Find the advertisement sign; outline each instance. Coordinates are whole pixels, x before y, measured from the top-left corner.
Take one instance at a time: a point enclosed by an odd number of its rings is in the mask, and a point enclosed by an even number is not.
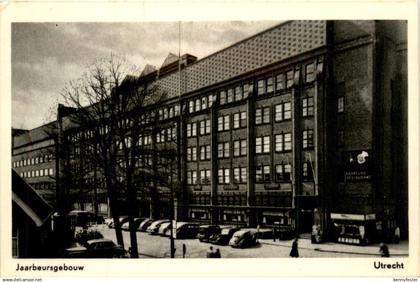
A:
[[[344,181],[367,181],[371,180],[372,176],[371,169],[371,150],[358,150],[356,151],[348,151],[343,153],[344,173]]]

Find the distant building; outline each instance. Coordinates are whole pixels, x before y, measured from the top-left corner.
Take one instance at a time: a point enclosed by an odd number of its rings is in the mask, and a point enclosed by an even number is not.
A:
[[[56,184],[56,171],[55,154],[56,150],[54,123],[50,123],[31,130],[27,130],[19,131],[20,134],[14,134],[12,138],[13,149],[12,150],[12,168],[30,185],[36,190],[38,194],[50,204],[55,206],[56,192],[55,186]]]
[[[407,23],[402,21],[289,21],[264,31],[199,60],[188,54],[178,57],[171,53],[159,70],[151,66],[146,67],[139,79],[146,85],[157,84],[170,95],[165,106],[154,109],[160,122],[168,126],[152,138],[144,136],[141,146],[164,146],[180,127],[181,151],[182,192],[177,200],[177,219],[251,226],[276,224],[295,227],[301,233],[310,233],[315,225],[319,225],[325,238],[343,243],[358,244],[391,236],[396,226],[400,226],[402,238],[407,238],[408,225],[407,100]],[[89,131],[63,126],[61,131],[75,154],[74,167],[85,149],[80,136],[89,136]],[[139,194],[140,214],[147,215],[151,199]],[[20,161],[18,151],[32,143],[27,140],[14,145],[14,161]],[[161,194],[162,217],[166,216],[170,198]],[[106,208],[106,197],[102,186],[101,200],[95,200]],[[86,193],[84,201],[91,203],[92,193]],[[89,183],[99,185],[98,179],[91,179]],[[144,124],[153,128],[153,121]],[[31,161],[31,166],[41,166]]]

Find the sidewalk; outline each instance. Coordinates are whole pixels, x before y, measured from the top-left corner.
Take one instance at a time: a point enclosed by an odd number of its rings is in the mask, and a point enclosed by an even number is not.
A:
[[[300,249],[307,249],[322,252],[340,253],[357,254],[369,256],[379,256],[379,244],[373,244],[366,246],[347,245],[338,243],[328,242],[317,244],[312,244],[310,239],[306,239],[300,238],[298,241],[298,245]],[[402,241],[398,244],[387,244],[391,257],[400,256],[408,256],[408,241]],[[259,242],[262,244],[291,248],[293,240],[276,240],[274,243],[273,239],[259,239]]]

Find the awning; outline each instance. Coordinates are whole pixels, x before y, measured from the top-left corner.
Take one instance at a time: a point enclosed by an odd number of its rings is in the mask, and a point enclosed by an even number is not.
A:
[[[363,221],[374,220],[376,219],[376,215],[374,214],[353,214],[335,213],[331,213],[330,216],[332,220],[344,220]]]

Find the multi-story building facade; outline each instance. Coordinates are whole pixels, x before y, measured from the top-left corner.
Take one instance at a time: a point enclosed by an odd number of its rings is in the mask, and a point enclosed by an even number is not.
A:
[[[406,22],[400,21],[289,21],[262,32],[199,60],[188,54],[181,57],[170,55],[159,70],[149,66],[142,73],[139,80],[145,85],[156,84],[170,96],[164,106],[154,109],[160,124],[165,124],[164,128],[153,136],[143,136],[140,146],[169,146],[174,139],[178,147],[181,191],[176,199],[177,217],[182,220],[203,221],[252,226],[277,224],[295,227],[301,233],[311,232],[314,225],[320,227],[326,238],[348,243],[360,243],[360,237],[372,240],[389,236],[398,224],[403,237],[407,237],[408,223],[407,127],[407,43]],[[150,199],[139,193],[141,214],[147,214]],[[82,132],[63,128],[64,135],[75,142]],[[169,206],[169,198],[161,196],[162,207]],[[164,207],[161,216],[167,211]]]
[[[28,184],[32,186],[39,195],[51,205],[55,205],[56,193],[56,164],[55,160],[56,144],[54,131],[51,124],[47,124],[31,130],[14,130],[12,138],[12,167]]]

